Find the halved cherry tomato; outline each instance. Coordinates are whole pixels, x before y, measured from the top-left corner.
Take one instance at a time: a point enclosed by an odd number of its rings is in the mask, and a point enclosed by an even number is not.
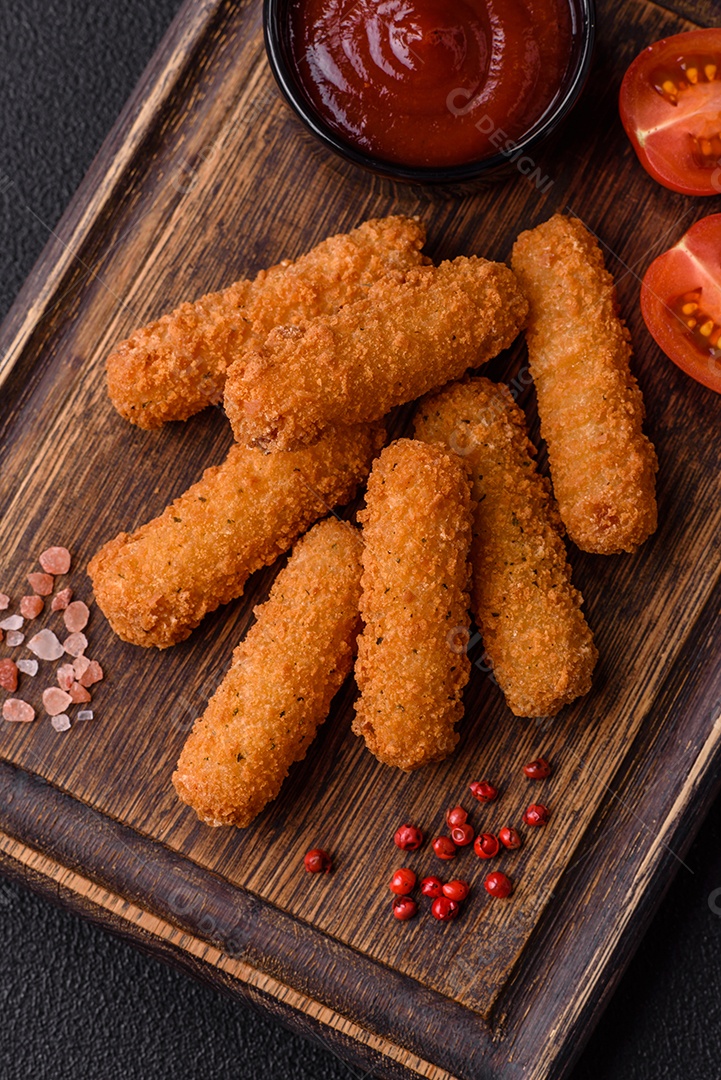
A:
[[[629,67],[622,82],[619,101],[621,120],[642,165],[652,177],[671,190],[690,195],[721,195],[721,28],[685,32],[656,42],[639,54]]]
[[[645,274],[641,289],[641,310],[648,329],[659,346],[673,362],[699,382],[721,394],[721,213],[706,217],[695,223],[676,245],[654,260]]]

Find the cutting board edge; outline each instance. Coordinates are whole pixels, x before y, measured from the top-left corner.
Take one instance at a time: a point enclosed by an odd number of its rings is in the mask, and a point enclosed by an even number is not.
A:
[[[219,959],[230,951],[260,977],[274,979],[283,986],[358,1027],[369,1038],[388,1044],[391,1061],[400,1050],[423,1063],[430,1054],[444,1077],[463,1076],[466,1062],[474,1069],[473,1080],[490,1080],[499,1074],[487,1071],[481,1058],[491,1051],[493,1039],[489,1026],[474,1012],[311,926],[126,825],[116,821],[45,780],[0,759],[0,866],[4,835],[31,859],[47,859],[56,876],[72,875],[150,917],[164,922],[215,951]],[[458,1044],[450,1048],[444,1033],[453,1028]],[[214,980],[224,981],[222,966],[215,965]],[[70,888],[71,907],[77,906],[80,894]],[[87,836],[93,836],[92,848],[87,845]],[[287,958],[284,969],[279,957]]]
[[[420,1058],[396,1044],[372,1034],[323,1004],[246,964],[224,959],[223,954],[200,939],[184,933],[165,920],[146,912],[4,833],[0,832],[0,870],[4,876],[130,943],[155,958],[162,957],[164,961],[219,991],[256,1007],[302,1036],[313,1038],[346,1062],[353,1062],[377,1076],[397,1080],[410,1080],[419,1076],[433,1080],[454,1080],[452,1074]]]

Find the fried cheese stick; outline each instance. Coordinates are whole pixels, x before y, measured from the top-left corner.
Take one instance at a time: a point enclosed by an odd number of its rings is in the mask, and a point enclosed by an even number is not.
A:
[[[364,480],[384,439],[383,425],[357,425],[333,429],[316,445],[293,454],[270,455],[234,445],[223,464],[207,469],[202,478],[160,515],[131,534],[123,533],[104,545],[88,565],[98,603],[117,634],[126,642],[163,649],[186,639],[207,613],[242,594],[248,575],[275,560],[297,537],[331,508],[352,498],[358,483]]]
[[[357,515],[362,522],[364,543],[361,612],[365,625],[359,640],[355,673],[361,696],[355,706],[354,733],[363,736],[370,751],[383,763],[409,771],[449,756],[459,739],[453,728],[463,715],[461,692],[469,677],[470,664],[466,654],[453,646],[459,634],[468,630],[468,552],[471,539],[471,503],[469,483],[463,465],[445,449],[402,438],[392,444],[375,460],[368,484],[366,510]]]
[[[287,564],[276,579],[267,602],[255,609],[256,621],[235,651],[230,669],[185,744],[172,781],[180,798],[194,808],[201,820],[212,826],[231,825],[246,827],[278,793],[292,763],[304,757],[319,725],[327,718],[331,701],[351,669],[358,629],[362,542],[358,531],[349,524],[330,518],[316,525],[296,545]]]
[[[155,428],[170,420],[184,420],[210,404],[221,402],[227,368],[245,344],[261,344],[274,326],[335,312],[343,304],[363,297],[369,285],[390,271],[403,270],[428,262],[419,252],[425,240],[425,227],[417,220],[399,216],[367,221],[352,232],[331,237],[294,262],[287,260],[249,280],[238,281],[221,292],[207,294],[194,303],[187,303],[138,330],[117,346],[107,361],[107,383],[111,401],[120,414],[141,428]]]
[[[599,245],[579,220],[557,214],[536,228],[519,235],[513,250],[512,264],[531,306],[527,334],[530,369],[536,386],[542,436],[547,442],[551,474],[561,516],[571,539],[583,550],[603,554],[633,551],[656,529],[655,475],[658,466],[654,448],[642,431],[644,408],[641,392],[628,364],[631,356],[630,336],[619,316],[613,277],[606,271]]]
[[[550,493],[550,484],[536,470],[533,458],[535,451],[527,436],[524,416],[506,387],[479,378],[450,386],[420,403],[415,422],[416,438],[429,443],[440,443],[458,453],[469,469],[475,506],[472,550],[472,609],[495,677],[511,710],[518,716],[550,716],[590,689],[597,652],[581,608],[582,596],[571,584],[571,569],[567,561],[561,522]]]
[[[393,408],[462,375],[467,368],[485,363],[513,341],[524,323],[528,307],[513,274],[506,266],[476,258],[461,257],[437,267],[421,267],[376,283],[368,291],[367,298],[345,306],[336,314],[273,330],[261,348],[247,350],[229,369],[225,392],[225,406],[238,442],[268,450],[288,450],[313,441],[331,424],[377,419]]]

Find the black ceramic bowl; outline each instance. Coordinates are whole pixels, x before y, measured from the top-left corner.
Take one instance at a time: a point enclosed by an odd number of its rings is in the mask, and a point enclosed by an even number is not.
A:
[[[271,69],[283,95],[310,133],[329,150],[355,165],[387,178],[420,184],[456,185],[500,178],[516,167],[529,172],[535,167],[534,153],[554,133],[577,101],[582,91],[590,68],[595,32],[595,13],[594,0],[569,0],[572,16],[572,39],[567,68],[558,92],[546,110],[526,133],[515,141],[512,153],[500,152],[473,162],[450,166],[436,167],[406,166],[377,158],[347,141],[326,123],[308,97],[299,79],[293,59],[290,37],[291,8],[298,0],[264,0],[264,30],[266,49]]]

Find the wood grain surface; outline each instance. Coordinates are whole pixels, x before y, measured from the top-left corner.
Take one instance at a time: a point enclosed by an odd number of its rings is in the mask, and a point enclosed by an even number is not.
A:
[[[576,215],[600,238],[636,346],[634,366],[648,404],[647,430],[660,456],[658,531],[634,557],[569,554],[601,656],[593,691],[550,722],[521,721],[510,714],[475,645],[460,744],[453,758],[409,777],[378,764],[350,732],[354,687],[347,683],[306,760],[295,766],[278,800],[247,830],[209,830],[175,799],[170,779],[180,748],[274,578],[278,565],[253,576],[242,599],[209,616],[188,642],[160,654],[122,644],[96,609],[87,635],[108,676],[96,693],[96,720],[59,736],[47,722],[0,726],[0,825],[9,837],[2,864],[15,871],[40,856],[147,912],[224,953],[243,913],[233,958],[379,1040],[378,1074],[485,1076],[560,1076],[579,1047],[714,790],[721,691],[716,663],[721,492],[717,449],[718,399],[665,362],[644,329],[638,305],[639,274],[696,219],[719,209],[719,199],[692,200],[657,187],[642,171],[619,123],[616,102],[621,73],[644,44],[712,19],[709,3],[665,4],[600,0],[598,44],[589,88],[564,129],[538,159],[544,191],[524,175],[461,197],[393,185],[347,168],[319,152],[280,99],[264,58],[259,4],[190,3],[184,8],[13,309],[0,334],[0,590],[19,596],[37,553],[50,543],[67,543],[81,569],[103,541],[152,517],[227,452],[232,435],[220,409],[149,434],[130,427],[113,412],[104,389],[103,360],[117,339],[180,302],[308,249],[325,236],[390,211],[421,215],[429,230],[428,252],[436,259],[471,253],[507,260],[516,234],[560,209]],[[517,885],[513,903],[492,902],[480,888],[486,867],[465,853],[453,868],[477,886],[460,922],[447,927],[426,916],[401,927],[390,916],[386,882],[399,860],[390,839],[400,821],[411,818],[436,835],[447,806],[463,798],[469,781],[486,776],[501,782],[502,802],[473,814],[473,823],[493,828],[518,820],[526,804],[542,792],[554,819],[503,862]],[[538,444],[538,427],[521,340],[483,372],[517,386]],[[338,869],[332,877],[308,880],[301,854],[316,844],[333,848]],[[554,777],[542,787],[528,785],[519,766],[541,752],[555,761]],[[406,861],[422,872],[436,871],[438,863],[426,849]],[[190,897],[177,902],[177,874],[190,882]],[[408,431],[408,408],[394,419],[394,435]],[[91,599],[89,581],[75,574],[79,598]],[[39,707],[43,681],[38,678],[28,699]],[[206,967],[221,972],[220,960],[203,957]],[[555,956],[551,972],[538,958]],[[241,970],[232,985],[250,983]]]

